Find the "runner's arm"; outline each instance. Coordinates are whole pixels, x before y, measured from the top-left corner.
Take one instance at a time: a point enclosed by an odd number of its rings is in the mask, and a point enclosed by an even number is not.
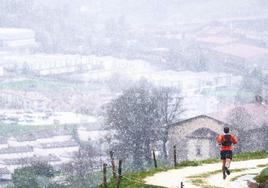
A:
[[[238,140],[236,136],[234,135],[232,135],[231,138],[231,140],[233,144],[237,144],[238,142]]]

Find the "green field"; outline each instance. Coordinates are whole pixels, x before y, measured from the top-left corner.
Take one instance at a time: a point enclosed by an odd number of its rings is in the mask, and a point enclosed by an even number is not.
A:
[[[28,91],[45,92],[50,92],[54,93],[63,92],[89,92],[97,90],[101,87],[99,84],[93,83],[87,84],[72,82],[66,82],[53,79],[41,78],[37,77],[35,78],[25,78],[21,80],[16,80],[5,83],[1,83],[0,88],[2,90]]]
[[[71,131],[75,125],[41,125],[43,126],[35,125],[13,125],[1,124],[0,127],[0,136],[7,137],[16,136],[27,133],[34,133],[39,131],[50,130],[54,130],[67,129]]]

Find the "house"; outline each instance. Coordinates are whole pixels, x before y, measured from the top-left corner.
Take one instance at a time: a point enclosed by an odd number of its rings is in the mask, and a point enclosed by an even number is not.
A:
[[[0,77],[4,76],[5,74],[5,69],[2,67],[0,67]]]
[[[244,69],[252,68],[256,65],[257,65],[262,68],[267,68],[268,48],[264,48],[252,45],[239,43],[231,43],[233,44],[228,44],[209,49],[208,52],[209,53],[211,58],[213,58],[215,62],[215,66],[221,66],[221,64],[224,64],[224,66],[231,66],[241,70],[246,70]]]
[[[16,90],[17,91],[9,90],[1,90],[0,95],[0,99],[1,103],[0,105],[4,108],[16,108],[29,109],[37,111],[50,109],[50,108],[49,104],[52,103],[51,100],[46,97],[45,97],[39,93],[35,92],[24,92]]]
[[[116,131],[112,129],[107,129],[101,128],[98,126],[93,126],[95,125],[88,127],[81,127],[77,130],[78,134],[79,137],[81,141],[88,142],[93,146],[98,153],[106,155],[106,151],[107,152],[112,141],[112,139]]]
[[[9,52],[24,52],[28,53],[32,52],[37,45],[35,38],[35,33],[33,30],[25,28],[0,28],[0,51]]]
[[[261,99],[258,97],[256,102],[244,105],[229,108],[219,112],[206,115],[201,115],[172,124],[168,126],[168,145],[170,156],[172,158],[173,146],[176,145],[178,161],[189,160],[198,160],[218,157],[219,149],[215,139],[218,134],[222,134],[223,130],[223,127],[227,126],[231,128],[231,132],[238,136],[238,143],[234,151],[239,152],[253,151],[268,150],[268,105],[263,103]]]
[[[9,147],[8,146],[8,140],[7,142],[8,139],[4,137],[0,137],[0,149],[5,148]]]
[[[48,143],[65,142],[71,141],[73,136],[71,134],[68,130],[62,129],[63,130],[43,131],[36,132],[35,136],[36,140],[36,143],[40,144],[45,143],[43,144]]]
[[[11,147],[29,146],[33,146],[34,145],[36,140],[33,133],[27,133],[29,134],[24,134],[14,137],[10,137],[8,140],[8,145]]]
[[[178,161],[189,160],[199,160],[211,158],[218,156],[218,147],[215,139],[218,134],[222,133],[223,127],[229,125],[223,122],[208,116],[204,115],[200,115],[177,123],[172,124],[168,126],[168,146],[170,155],[172,158],[173,146],[176,145]]]
[[[41,156],[37,156],[35,155],[30,157],[26,157],[10,159],[4,159],[0,161],[0,164],[5,165],[7,169],[11,171],[12,172],[16,169],[22,167],[22,166],[26,166],[36,162],[44,162],[48,163],[53,166],[54,165],[58,165],[62,163],[60,159],[55,155],[53,155],[49,154],[51,155]]]
[[[7,142],[8,142],[8,145],[12,147],[23,146],[33,146],[33,147],[40,144],[60,142],[68,141],[72,140],[72,135],[67,130],[53,131],[43,130],[45,131],[40,131],[33,133],[27,133],[23,134],[13,137],[9,138]]]
[[[0,168],[0,181],[7,181],[12,179],[11,174],[11,172],[6,168]]]
[[[0,159],[11,159],[23,157],[28,157],[33,156],[34,152],[33,154],[33,147],[29,146],[20,146],[16,147],[9,147],[0,149]]]
[[[79,150],[79,144],[73,140],[69,140],[71,141],[60,142],[46,143],[42,143],[35,147],[34,150],[35,154],[42,156],[44,156],[48,154],[54,154],[58,156],[59,156],[65,153],[75,152]]]
[[[226,122],[239,130],[240,134],[240,146],[238,149],[241,151],[264,150],[268,150],[268,106],[267,104],[263,103],[262,98],[257,98],[256,96],[256,101],[248,104],[236,106],[217,112],[208,115],[221,121]]]

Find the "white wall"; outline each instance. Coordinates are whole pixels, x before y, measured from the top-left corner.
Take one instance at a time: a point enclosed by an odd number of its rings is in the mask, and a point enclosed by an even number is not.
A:
[[[54,148],[50,148],[46,149],[42,148],[34,148],[34,153],[37,155],[46,156],[50,154],[54,154],[58,156],[59,156],[66,153],[72,152],[76,152],[80,149],[79,148],[78,146],[73,146],[75,147],[68,147]]]
[[[36,140],[35,142],[38,144],[44,143],[48,143],[61,142],[70,141],[72,140],[72,136],[70,135],[62,135],[58,136],[55,136],[47,138],[41,138]]]
[[[198,139],[191,139],[187,142],[187,146],[186,148],[188,149],[187,158],[189,160],[200,160],[207,159],[211,156],[208,155],[210,154],[209,149],[209,140],[202,139],[196,140]],[[199,147],[200,151],[200,155],[197,155],[197,151]]]
[[[25,152],[23,153],[14,153],[0,154],[0,159],[12,159],[19,158],[32,157],[34,154],[34,152]]]

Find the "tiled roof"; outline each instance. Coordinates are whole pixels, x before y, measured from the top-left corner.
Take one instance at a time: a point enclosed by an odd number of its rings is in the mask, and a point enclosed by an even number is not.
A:
[[[0,173],[1,175],[6,174],[11,174],[11,172],[6,168],[0,168]]]
[[[168,128],[179,126],[181,126],[185,124],[186,123],[193,121],[197,119],[202,118],[210,119],[217,122],[217,123],[222,125],[224,126],[226,126],[224,125],[229,126],[228,124],[223,121],[220,120],[211,116],[203,115],[198,115],[200,116],[191,117],[193,118],[186,119],[182,121],[171,124],[168,125]]]
[[[225,109],[222,111],[210,114],[208,115],[214,118],[224,122],[231,123],[230,121],[231,121],[230,117],[233,112],[241,110],[245,111],[250,117],[247,116],[247,117],[251,123],[251,126],[247,127],[249,125],[244,125],[243,129],[249,130],[251,129],[260,128],[264,126],[268,126],[268,106],[267,104],[251,103],[249,104],[244,105],[233,107],[234,108]]]
[[[235,44],[231,44],[218,47],[214,48],[215,51],[229,55],[235,56],[238,57],[247,59],[248,58],[252,58],[265,55],[268,55],[268,49],[264,48],[257,47],[257,46],[248,45],[236,43]]]

